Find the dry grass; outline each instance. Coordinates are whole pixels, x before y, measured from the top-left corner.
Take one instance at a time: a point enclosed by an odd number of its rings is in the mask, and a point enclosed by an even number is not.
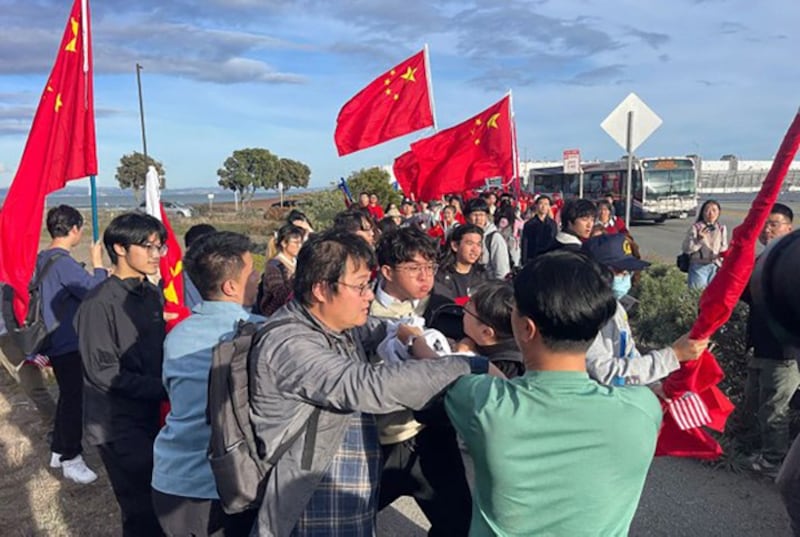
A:
[[[4,369],[0,368],[0,520],[2,524],[2,534],[8,536],[39,536],[56,537],[79,536],[111,536],[120,534],[119,511],[101,462],[95,451],[89,448],[84,455],[88,463],[101,477],[91,485],[78,485],[63,479],[59,470],[53,470],[48,467],[50,451],[45,437],[47,432],[41,423],[36,410],[13,379]]]

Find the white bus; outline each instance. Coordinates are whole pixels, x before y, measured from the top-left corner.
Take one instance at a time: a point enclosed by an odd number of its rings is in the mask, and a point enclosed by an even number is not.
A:
[[[681,217],[696,214],[697,206],[697,172],[695,163],[691,158],[678,157],[674,158],[648,158],[636,159],[633,164],[632,203],[631,216],[633,220],[662,222],[669,217]],[[625,215],[627,160],[623,159],[618,161],[586,163],[582,165],[584,186],[583,198],[598,200],[606,194],[614,195],[616,214]],[[565,174],[561,166],[530,170],[528,190],[534,193],[552,194],[558,192],[566,199],[577,197],[579,192],[580,174]]]

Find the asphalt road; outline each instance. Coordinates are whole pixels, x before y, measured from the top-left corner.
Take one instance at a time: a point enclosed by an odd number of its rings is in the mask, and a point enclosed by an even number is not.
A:
[[[631,233],[640,247],[643,257],[651,261],[674,263],[676,257],[680,252],[681,245],[687,231],[694,221],[694,217],[684,219],[670,219],[661,224],[642,223],[632,225]],[[727,202],[721,199],[722,212],[720,220],[728,229],[729,239],[734,228],[742,222],[746,215],[750,205],[741,201],[733,202]],[[800,202],[791,201],[786,203],[796,214],[796,220],[800,221]]]
[[[769,537],[791,537],[788,519],[774,485],[770,479],[749,473],[739,473],[713,468],[708,465],[694,460],[664,457],[656,459],[651,467],[637,512],[632,524],[630,535],[636,537],[679,537],[683,536],[726,537],[749,537],[755,535]],[[672,263],[679,252],[683,237],[694,219],[674,219],[661,224],[633,225],[632,234],[640,245],[644,257],[650,260]],[[401,498],[379,515],[379,535],[389,537],[425,537],[428,526],[427,521],[411,499]],[[744,219],[749,206],[746,200],[727,201],[721,198],[722,212],[721,220],[730,232]],[[788,205],[800,216],[800,202],[790,201]]]

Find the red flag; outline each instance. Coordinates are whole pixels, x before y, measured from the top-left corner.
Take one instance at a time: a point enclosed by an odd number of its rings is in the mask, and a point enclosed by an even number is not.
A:
[[[451,192],[461,192],[481,185],[486,178],[502,176],[506,180],[513,176],[513,152],[509,99],[508,95],[501,100],[477,115],[455,126],[412,144],[411,149],[419,165],[419,173],[414,192],[418,200],[429,200]]]
[[[8,192],[0,216],[0,280],[10,285],[15,291],[14,309],[18,319],[23,320],[27,312],[29,298],[27,288],[33,272],[40,237],[45,195],[64,187],[67,181],[97,174],[97,164],[94,119],[92,75],[92,59],[88,0],[75,0],[58,51],[54,66],[44,89],[17,172]]]
[[[412,151],[408,151],[395,159],[393,167],[393,171],[396,179],[401,189],[406,196],[410,196],[415,192],[419,174],[419,164]]]
[[[162,286],[165,303],[164,311],[167,315],[167,332],[184,319],[191,313],[185,304],[182,257],[182,252],[179,244],[172,229],[162,204],[159,204],[161,220],[167,230],[167,238],[165,243],[167,247],[167,253],[160,258],[160,269]],[[172,314],[178,315],[174,319]]]
[[[423,50],[402,62],[377,78],[347,102],[339,112],[335,134],[335,142],[340,156],[345,155],[430,126],[434,124],[430,101],[425,51]]]
[[[689,335],[696,339],[708,338],[728,320],[750,278],[755,262],[755,249],[756,241],[780,192],[783,181],[800,146],[800,113],[798,113],[790,127],[773,162],[772,166],[744,221],[734,229],[731,243],[720,269],[701,296],[698,316]],[[669,398],[679,397],[687,391],[696,392],[708,408],[711,421],[707,426],[718,431],[724,430],[725,421],[734,408],[732,404],[716,386],[724,375],[712,353],[707,350],[696,361],[684,362],[679,370],[670,375],[664,382],[663,389]],[[699,428],[681,430],[676,421],[665,416],[658,442],[656,455],[670,455],[715,458],[722,452],[717,442],[704,430]]]

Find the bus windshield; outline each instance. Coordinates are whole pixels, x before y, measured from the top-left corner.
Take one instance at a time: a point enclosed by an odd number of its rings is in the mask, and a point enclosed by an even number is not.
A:
[[[651,169],[646,172],[646,194],[648,199],[655,199],[666,196],[681,196],[694,195],[696,190],[695,183],[695,175],[694,170],[688,169],[662,170]]]

